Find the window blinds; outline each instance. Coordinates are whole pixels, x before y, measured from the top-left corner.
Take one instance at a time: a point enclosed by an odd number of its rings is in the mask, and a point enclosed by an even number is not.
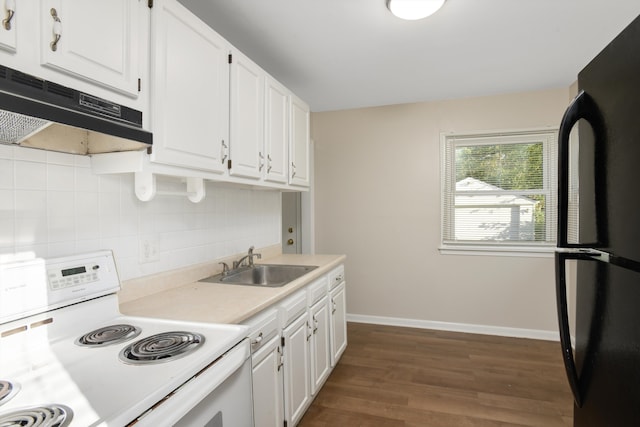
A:
[[[444,245],[472,245],[525,246],[540,245],[551,246],[555,244],[556,234],[557,140],[556,131],[447,136],[444,141],[443,190],[443,210],[442,233]]]

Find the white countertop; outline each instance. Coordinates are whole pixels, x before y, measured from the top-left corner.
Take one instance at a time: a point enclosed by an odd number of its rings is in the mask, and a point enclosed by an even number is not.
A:
[[[135,298],[120,298],[120,310],[124,315],[162,318],[176,320],[218,323],[239,323],[270,306],[341,264],[346,259],[345,255],[300,255],[282,254],[256,262],[268,264],[313,265],[318,268],[280,288],[267,288],[255,286],[232,285],[201,282],[196,281],[212,275],[211,270],[204,273],[188,271],[184,275],[200,274],[201,276],[186,284],[158,291],[153,285],[153,279],[147,279],[143,285],[139,279],[129,285],[131,287],[137,286],[146,289]],[[160,275],[154,279],[160,283],[164,279]],[[200,266],[198,271],[207,271]]]

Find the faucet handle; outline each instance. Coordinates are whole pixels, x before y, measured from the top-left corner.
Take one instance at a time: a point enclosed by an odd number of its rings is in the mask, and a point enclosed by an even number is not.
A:
[[[223,267],[222,275],[224,276],[224,275],[228,274],[229,270],[229,267],[227,263],[225,262],[219,262]]]

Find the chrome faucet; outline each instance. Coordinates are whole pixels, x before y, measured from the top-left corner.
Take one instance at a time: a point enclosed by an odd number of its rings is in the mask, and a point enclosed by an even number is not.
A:
[[[259,253],[253,253],[254,248],[252,245],[247,252],[249,253],[238,260],[233,262],[233,269],[237,269],[237,268],[241,267],[245,260],[247,261],[247,266],[249,266],[250,267],[254,265],[253,258],[256,257],[257,259],[261,259],[261,254]]]

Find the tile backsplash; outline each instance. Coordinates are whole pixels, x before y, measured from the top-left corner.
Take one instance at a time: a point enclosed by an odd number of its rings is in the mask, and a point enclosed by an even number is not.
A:
[[[196,204],[181,196],[158,196],[150,202],[139,202],[134,193],[133,174],[94,175],[90,167],[90,157],[45,151],[0,144],[0,255],[34,251],[37,256],[47,258],[102,249],[113,249],[121,280],[130,279],[199,263],[243,252],[250,246],[262,247],[279,244],[281,237],[281,193],[276,191],[255,190],[207,182],[205,200]],[[142,252],[151,245],[157,250],[157,255],[149,262]],[[158,184],[170,189],[181,184],[176,180],[167,180]]]

